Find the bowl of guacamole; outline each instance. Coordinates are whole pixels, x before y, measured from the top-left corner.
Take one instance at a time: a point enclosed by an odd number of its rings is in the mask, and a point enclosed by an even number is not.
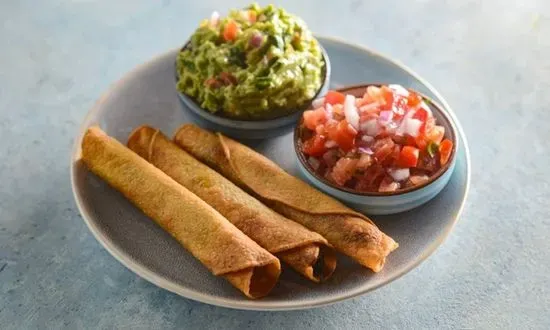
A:
[[[227,16],[221,18],[215,11],[211,18],[203,21],[176,57],[176,87],[183,103],[203,120],[210,122],[212,128],[223,131],[224,126],[235,130],[258,130],[259,137],[266,137],[265,129],[272,128],[277,129],[283,126],[295,124],[303,110],[307,109],[312,100],[326,92],[330,74],[330,65],[327,54],[300,18],[272,5],[260,7],[257,3],[243,9],[231,10]],[[230,135],[242,135],[242,132],[226,131]]]

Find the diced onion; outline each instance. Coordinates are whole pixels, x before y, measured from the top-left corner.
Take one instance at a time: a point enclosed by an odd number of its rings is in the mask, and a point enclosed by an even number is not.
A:
[[[210,25],[214,27],[218,24],[220,16],[218,12],[217,11],[213,11],[215,12],[212,12],[210,20]]]
[[[332,119],[333,118],[334,110],[333,112],[333,107],[332,105],[327,103],[325,106],[325,111],[327,114],[328,119]],[[324,98],[323,99],[324,101]]]
[[[410,96],[409,95],[409,91],[400,85],[396,84],[391,84],[387,86],[397,94],[406,97]]]
[[[355,105],[355,97],[352,95],[347,94],[345,98],[344,105],[344,113],[346,120],[354,129],[358,130],[359,128],[359,120],[360,118],[358,113],[357,108]]]
[[[393,118],[393,111],[381,111],[379,116],[379,120],[381,124],[385,126],[386,125],[391,122],[391,121]]]
[[[261,46],[263,42],[264,38],[262,34],[258,32],[255,32],[251,37],[249,40],[249,46],[253,48],[257,48]]]
[[[405,120],[407,121],[406,125],[406,128],[405,133],[413,137],[417,137],[419,135],[419,131],[422,124],[422,121],[416,119],[409,118]]]
[[[325,98],[323,97],[313,100],[312,105],[313,108],[318,108],[323,106],[325,102]]]
[[[363,142],[369,143],[374,141],[375,140],[374,137],[368,135],[364,135],[360,137]]]
[[[415,110],[411,110],[406,113],[401,122],[394,133],[398,136],[403,136],[406,132],[407,134],[408,119],[412,119],[416,111]]]
[[[391,177],[396,181],[403,181],[409,178],[410,174],[410,172],[409,168],[401,168],[397,169],[389,169],[388,172]]]
[[[314,157],[309,157],[308,160],[308,162],[313,169],[316,170],[318,169],[320,165],[320,161]]]
[[[379,132],[379,127],[377,119],[372,119],[360,124],[360,130],[364,133],[370,136],[376,136]]]
[[[358,150],[360,153],[370,155],[374,154],[374,152],[371,148],[367,147],[359,147]]]
[[[325,142],[325,147],[328,149],[333,148],[339,145],[334,141],[332,140],[329,140]]]

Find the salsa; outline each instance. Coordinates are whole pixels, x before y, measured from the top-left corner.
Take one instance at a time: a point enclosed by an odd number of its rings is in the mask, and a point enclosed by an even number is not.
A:
[[[298,110],[306,106],[316,95],[322,84],[325,64],[320,46],[310,31],[302,20],[280,8],[269,5],[263,8],[254,4],[243,10],[232,10],[227,17],[221,19],[215,11],[210,19],[204,20],[192,36],[189,42],[179,54],[176,62],[178,78],[177,89],[181,92],[192,97],[205,109],[213,113],[231,118],[255,120],[278,117]]]
[[[418,94],[399,85],[384,85],[379,87],[369,86],[360,98],[330,90],[323,98],[314,101],[313,110],[304,111],[301,129],[302,150],[311,169],[318,175],[341,187],[345,187],[361,192],[391,192],[422,184],[443,166],[448,163],[453,147],[453,142],[445,137],[445,127],[438,125],[426,100]]]

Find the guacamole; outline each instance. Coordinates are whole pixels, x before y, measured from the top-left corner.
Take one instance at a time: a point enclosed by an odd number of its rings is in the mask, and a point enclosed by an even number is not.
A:
[[[236,119],[253,120],[272,118],[288,114],[307,105],[320,89],[324,78],[324,62],[320,46],[301,19],[271,5],[261,8],[256,3],[245,9],[231,11],[227,17],[219,18],[215,12],[211,19],[203,21],[177,58],[177,89],[193,98],[203,108],[215,114]]]

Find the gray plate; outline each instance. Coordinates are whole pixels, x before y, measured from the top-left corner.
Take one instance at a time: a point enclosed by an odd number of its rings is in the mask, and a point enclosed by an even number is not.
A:
[[[97,103],[86,117],[76,140],[72,157],[71,176],[74,196],[85,221],[99,242],[119,261],[138,275],[161,287],[185,297],[211,304],[242,309],[269,310],[283,310],[309,308],[337,302],[371,291],[396,279],[420,264],[441,244],[452,229],[462,210],[469,186],[470,174],[470,163],[466,139],[459,123],[447,104],[432,87],[407,68],[372,51],[332,39],[320,38],[330,57],[332,64],[332,88],[369,81],[398,83],[427,94],[447,108],[457,125],[462,143],[459,147],[456,168],[448,185],[434,200],[414,210],[395,215],[372,217],[378,226],[400,243],[400,248],[390,255],[383,271],[375,274],[342,256],[335,274],[330,281],[321,285],[314,284],[285,269],[278,284],[268,297],[254,301],[247,299],[227,282],[212,275],[180,245],[118,193],[92,174],[78,161],[82,134],[91,124],[99,124],[107,133],[124,142],[133,128],[146,123],[170,135],[183,123],[190,120],[188,110],[183,108],[177,96],[173,80],[175,49],[138,67],[113,86]],[[257,150],[263,153],[296,176],[298,169],[292,143],[292,133],[270,140],[248,142]]]

